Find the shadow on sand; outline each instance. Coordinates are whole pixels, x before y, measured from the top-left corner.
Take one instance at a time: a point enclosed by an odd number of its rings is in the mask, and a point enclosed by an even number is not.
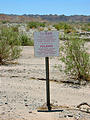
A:
[[[63,110],[37,110],[37,112],[63,112]]]

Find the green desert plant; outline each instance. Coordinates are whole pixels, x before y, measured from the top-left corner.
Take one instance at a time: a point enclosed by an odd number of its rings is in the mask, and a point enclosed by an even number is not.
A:
[[[90,23],[84,23],[81,27],[82,30],[90,32]]]
[[[67,23],[61,22],[57,24],[54,24],[53,27],[54,27],[58,30],[63,29],[65,33],[70,33],[73,32],[71,33],[75,32],[74,26],[73,28],[72,25],[71,25]]]
[[[18,39],[18,33],[13,31],[11,27],[1,27],[0,30],[0,64],[3,64],[7,62],[15,59],[19,57],[20,55],[21,50],[19,46],[20,46],[20,43]]]
[[[5,24],[9,22],[9,21],[4,20],[0,21],[3,23],[1,24]]]
[[[84,80],[88,80],[88,78],[90,74],[90,57],[88,53],[86,52],[86,48],[84,47],[84,43],[85,43],[81,38],[80,40],[77,36],[76,38],[74,37],[69,37],[71,38],[67,38],[69,39],[63,42],[65,43],[60,47],[60,60],[65,63],[65,70],[64,68],[65,73],[69,75],[75,77],[73,78],[80,80],[78,81]]]
[[[32,29],[32,28],[45,27],[45,23],[43,22],[29,22],[27,25],[27,27]]]
[[[20,41],[22,46],[33,46],[34,44],[33,40],[30,40],[26,34],[23,34],[19,35],[19,41]]]

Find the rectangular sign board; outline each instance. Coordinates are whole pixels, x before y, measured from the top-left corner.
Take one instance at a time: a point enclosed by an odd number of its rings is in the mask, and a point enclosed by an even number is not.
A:
[[[36,57],[46,57],[55,56],[59,56],[59,33],[56,31],[42,31],[40,32],[34,32],[34,53]]]

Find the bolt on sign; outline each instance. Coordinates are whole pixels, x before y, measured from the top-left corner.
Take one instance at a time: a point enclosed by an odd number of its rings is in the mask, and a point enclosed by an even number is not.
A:
[[[56,31],[43,31],[39,32],[35,32],[34,35],[34,53],[36,57],[44,57],[55,56],[59,56],[59,37],[58,39],[59,33]]]

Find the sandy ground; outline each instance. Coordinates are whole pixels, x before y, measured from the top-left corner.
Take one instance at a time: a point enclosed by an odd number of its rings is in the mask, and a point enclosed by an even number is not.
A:
[[[62,106],[60,107],[55,109],[55,111],[47,112],[39,112],[37,111],[39,107],[41,107],[45,102],[46,104],[46,91],[45,72],[45,60],[44,58],[40,58],[34,57],[34,47],[30,47],[26,46],[28,47],[23,47],[22,55],[17,61],[18,64],[6,65],[0,66],[0,120],[90,120],[90,108],[88,114],[86,111],[86,106],[83,107],[83,112],[77,109],[76,110],[76,106],[83,102],[88,102],[86,103],[90,104],[90,84],[89,84],[85,86],[81,86],[52,81],[50,81],[51,103],[54,105]],[[51,57],[50,60],[50,79],[59,81],[67,79],[67,77],[59,71],[58,67],[54,67],[61,63],[60,62],[58,57]],[[88,52],[90,52],[90,43],[88,43],[87,45],[88,49],[89,47]],[[66,107],[68,106],[69,108]]]

